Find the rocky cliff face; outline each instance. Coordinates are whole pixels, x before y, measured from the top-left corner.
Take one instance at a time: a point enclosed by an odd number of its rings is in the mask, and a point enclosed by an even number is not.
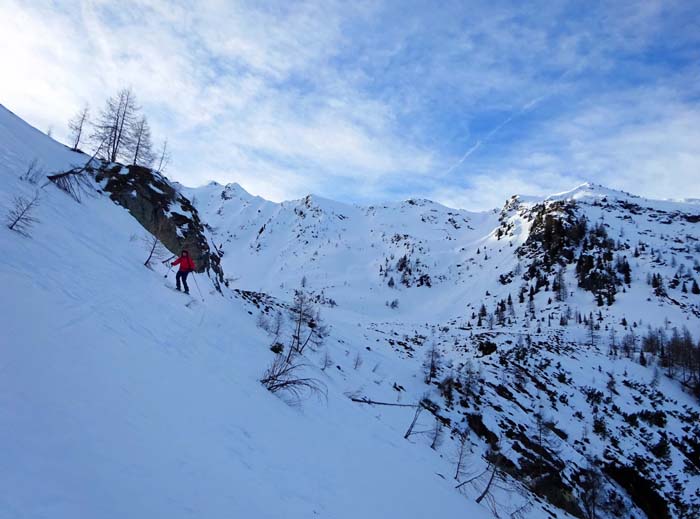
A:
[[[187,249],[197,265],[197,272],[207,272],[217,285],[225,280],[220,261],[220,254],[210,247],[206,234],[206,228],[197,211],[189,199],[184,196],[163,176],[145,167],[104,163],[94,171],[95,179],[112,200],[129,211],[146,230],[158,237],[165,247],[174,254],[179,254],[182,249]]]

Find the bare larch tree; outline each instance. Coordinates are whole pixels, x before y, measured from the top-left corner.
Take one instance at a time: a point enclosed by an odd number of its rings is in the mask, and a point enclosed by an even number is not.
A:
[[[153,162],[153,155],[150,128],[146,117],[142,115],[134,124],[131,129],[130,141],[133,147],[133,155],[132,164],[150,167]]]
[[[159,261],[166,257],[170,253],[167,248],[163,245],[158,237],[159,233],[157,229],[153,234],[147,233],[143,236],[142,241],[147,252],[148,256],[143,265],[149,268],[151,261],[155,260]]]
[[[167,166],[170,162],[171,158],[170,153],[168,147],[168,140],[165,138],[158,154],[158,163],[155,169],[156,172],[163,174]]]
[[[25,236],[29,236],[29,230],[39,220],[31,215],[38,205],[39,201],[39,191],[36,191],[34,195],[31,199],[25,197],[19,196],[14,197],[12,209],[6,214],[6,225],[9,229],[17,232]]]
[[[427,384],[431,384],[433,380],[437,377],[439,370],[441,369],[442,361],[440,352],[434,339],[426,353],[425,359],[423,365],[425,378],[424,379]]]
[[[298,401],[304,393],[326,395],[325,385],[315,378],[303,376],[303,372],[308,366],[302,360],[304,351],[307,347],[312,350],[320,346],[327,335],[327,330],[320,320],[320,315],[309,295],[305,290],[305,281],[302,281],[301,289],[295,291],[294,299],[290,309],[290,316],[292,324],[292,334],[290,343],[284,355],[281,348],[277,348],[276,355],[272,363],[264,373],[260,381],[268,390],[274,393],[283,391]],[[279,335],[279,328],[275,336],[275,340]]]
[[[72,144],[72,149],[76,152],[79,148],[80,144],[86,124],[89,118],[89,105],[86,103],[82,109],[70,120],[68,124],[70,132],[70,137]]]
[[[123,157],[131,158],[129,153],[132,149],[131,129],[136,120],[139,109],[137,105],[133,91],[128,88],[119,91],[117,95],[108,99],[105,106],[101,112],[92,137],[95,142],[104,142],[105,158],[112,163]]]
[[[288,355],[293,351],[303,355],[305,349],[309,347],[313,350],[321,345],[328,334],[328,330],[321,320],[320,315],[309,295],[304,289],[303,284],[301,289],[295,291],[294,299],[290,312],[294,328],[292,334],[292,339]]]
[[[459,481],[462,476],[466,458],[470,452],[468,445],[469,437],[469,431],[466,427],[464,430],[457,432],[458,446],[456,456],[456,468],[454,478],[455,480]]]

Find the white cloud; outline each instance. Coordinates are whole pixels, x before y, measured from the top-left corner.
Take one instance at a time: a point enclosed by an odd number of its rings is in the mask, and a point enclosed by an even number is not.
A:
[[[535,172],[525,171],[517,169],[505,169],[495,174],[476,174],[471,177],[468,186],[439,187],[430,193],[430,197],[446,206],[476,211],[481,211],[502,208],[508,196],[517,194],[546,196],[556,192],[566,191],[577,185],[581,184],[584,180],[578,177],[569,175],[563,175],[559,172],[539,167]]]
[[[700,155],[697,144],[700,140],[700,108],[687,101],[674,89],[660,87],[632,89],[613,95],[603,95],[585,102],[557,118],[541,123],[533,133],[517,143],[501,158],[492,158],[473,167],[475,172],[468,174],[469,186],[461,189],[437,190],[435,196],[448,205],[452,203],[465,208],[486,208],[500,205],[507,193],[542,195],[567,190],[584,181],[591,181],[652,198],[675,198],[698,197],[700,193]]]
[[[313,192],[359,200],[431,195],[448,204],[480,209],[498,206],[514,191],[542,194],[567,189],[587,178],[651,196],[698,195],[698,112],[697,71],[679,70],[678,77],[666,77],[653,59],[645,61],[646,49],[661,42],[685,57],[700,37],[688,29],[694,12],[681,2],[619,2],[572,14],[570,6],[547,4],[498,5],[478,1],[412,9],[390,2],[335,2],[323,1],[250,3],[233,1],[93,0],[66,2],[4,0],[0,5],[0,35],[2,39],[0,101],[43,130],[52,124],[60,138],[68,118],[86,100],[97,110],[106,97],[125,84],[133,87],[150,118],[155,135],[169,138],[174,154],[171,176],[190,185],[210,180],[237,181],[256,194],[278,200]],[[643,86],[634,86],[616,70],[622,63]]]
[[[390,107],[357,91],[325,65],[345,38],[339,26],[348,9],[327,2],[284,4],[266,10],[231,2],[215,1],[198,3],[197,7],[159,2],[114,2],[86,0],[61,12],[41,3],[23,4],[13,2],[0,9],[3,33],[12,44],[12,52],[0,56],[0,65],[12,79],[0,85],[0,96],[4,103],[44,129],[49,123],[60,127],[85,98],[97,109],[105,97],[124,85],[131,85],[151,117],[156,134],[169,135],[175,156],[171,173],[184,182],[219,173],[209,167],[208,157],[216,156],[221,163],[228,163],[243,178],[253,179],[266,172],[260,157],[267,157],[271,177],[282,162],[289,170],[303,164],[310,190],[321,176],[352,171],[359,177],[394,173],[398,171],[427,171],[432,156],[396,133]],[[274,196],[284,191],[285,178],[277,178],[275,193],[268,189],[260,194]],[[295,81],[312,81],[310,90],[296,86]],[[197,159],[187,157],[193,149],[200,153]],[[256,172],[243,170],[257,162]],[[315,83],[314,70],[323,70]]]

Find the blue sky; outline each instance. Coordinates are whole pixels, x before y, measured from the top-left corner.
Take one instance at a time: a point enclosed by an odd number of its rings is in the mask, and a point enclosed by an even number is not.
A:
[[[498,207],[513,193],[544,194],[566,190],[586,180],[652,197],[700,197],[700,9],[697,2],[550,2],[354,2],[110,1],[56,2],[0,0],[1,71],[0,102],[43,130],[52,125],[55,137],[64,138],[66,121],[86,101],[96,113],[107,95],[131,85],[150,119],[156,139],[169,138],[174,154],[169,176],[189,185],[236,181],[251,192],[278,201],[313,193],[343,201],[367,203],[421,196],[471,210]]]

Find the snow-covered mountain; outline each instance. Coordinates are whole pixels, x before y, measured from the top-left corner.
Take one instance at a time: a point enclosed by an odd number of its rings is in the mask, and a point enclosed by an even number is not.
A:
[[[0,206],[11,211],[15,198],[40,196],[28,237],[3,226],[0,230],[0,277],[8,303],[0,319],[4,333],[0,361],[0,440],[7,455],[0,469],[0,517],[491,517],[697,517],[700,512],[700,344],[700,296],[696,291],[700,270],[700,206],[692,202],[652,201],[589,184],[546,198],[514,196],[500,209],[475,214],[420,199],[368,208],[312,197],[276,204],[251,195],[236,184],[186,188],[148,170],[103,163],[72,152],[0,107]],[[267,368],[294,335],[293,300],[300,290],[320,313],[303,325],[329,328],[323,346],[303,350],[303,375],[319,384],[326,396],[291,405],[283,393],[271,394],[259,382]],[[172,252],[184,245],[195,250],[201,272],[191,280],[193,298],[168,290],[167,267],[156,261],[144,268],[152,233]],[[46,177],[70,171],[67,181]],[[77,179],[81,197],[69,196]]]
[[[690,316],[700,317],[700,299],[690,291],[700,272],[700,209],[696,204],[648,200],[588,183],[567,192],[544,198],[513,196],[502,209],[478,213],[452,209],[427,200],[410,200],[393,205],[358,207],[309,196],[301,200],[276,204],[251,195],[236,184],[225,186],[213,183],[200,188],[182,190],[194,203],[208,225],[228,276],[240,287],[287,297],[304,275],[311,286],[346,309],[379,318],[415,321],[465,317],[471,307],[492,303],[490,311],[501,298],[513,297],[541,271],[552,276],[561,266],[569,294],[566,307],[583,311],[602,311],[611,319],[645,320],[644,325],[662,326],[668,320],[681,326]],[[593,287],[590,279],[600,266],[600,275],[605,278],[608,266],[615,270],[607,287]],[[599,255],[604,266],[596,264],[583,275],[576,270],[582,252],[597,262]],[[655,273],[664,278],[664,294],[659,295],[646,276]],[[538,291],[534,300],[544,307],[551,295]],[[566,237],[566,230],[580,225],[581,237]],[[388,309],[385,303],[397,299],[398,307]],[[625,263],[629,268],[629,283],[624,278]],[[588,290],[576,290],[581,280]]]

